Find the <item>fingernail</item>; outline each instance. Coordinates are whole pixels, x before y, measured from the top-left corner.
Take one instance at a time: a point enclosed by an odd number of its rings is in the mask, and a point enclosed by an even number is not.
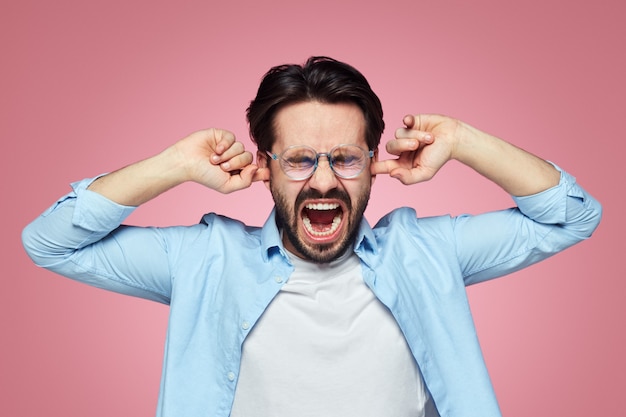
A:
[[[230,163],[228,162],[223,162],[225,163],[221,164],[222,168],[226,170],[228,170],[230,167]]]
[[[219,155],[214,154],[211,158],[213,162],[219,162],[220,158]]]
[[[424,140],[427,141],[432,141],[433,139],[432,135],[428,134],[427,133],[424,137]]]

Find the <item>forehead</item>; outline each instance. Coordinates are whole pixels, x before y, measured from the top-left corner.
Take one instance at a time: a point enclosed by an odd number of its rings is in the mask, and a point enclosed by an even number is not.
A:
[[[367,148],[365,137],[366,125],[364,116],[361,110],[357,105],[350,103],[336,103],[330,104],[313,101],[287,105],[277,113],[274,120],[274,127],[275,137],[274,150],[280,150],[293,145],[308,145],[320,152],[324,152],[339,144],[356,144]]]

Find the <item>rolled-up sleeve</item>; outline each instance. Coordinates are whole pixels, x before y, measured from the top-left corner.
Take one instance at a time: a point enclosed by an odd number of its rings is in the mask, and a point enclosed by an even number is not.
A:
[[[543,192],[534,195],[513,198],[521,212],[528,217],[539,223],[559,225],[563,227],[579,240],[589,238],[600,223],[602,212],[601,204],[589,194],[578,184],[573,176],[560,169],[561,173],[560,183],[556,186]]]
[[[599,202],[578,185],[574,177],[557,167],[561,173],[559,184],[549,189],[533,195],[513,198],[518,207],[510,209],[474,216],[460,216],[455,219],[454,231],[458,258],[467,285],[501,276],[523,268],[547,258],[577,243],[589,238],[599,225],[602,215],[602,208]]]
[[[169,302],[170,283],[167,247],[158,228],[127,227],[120,224],[134,211],[135,207],[122,206],[87,188],[94,179],[87,179],[72,184],[72,191],[58,200],[23,230],[22,239],[25,250],[35,264],[62,275],[96,287],[165,303]]]

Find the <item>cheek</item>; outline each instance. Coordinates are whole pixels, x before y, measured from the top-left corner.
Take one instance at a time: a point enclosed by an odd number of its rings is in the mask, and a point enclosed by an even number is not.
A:
[[[366,195],[370,194],[372,184],[373,182],[371,177],[368,177],[357,183],[351,184],[345,184],[345,188],[348,193],[353,201],[354,202],[362,199]]]
[[[280,205],[285,209],[289,209],[289,211],[292,211],[296,200],[301,190],[301,187],[295,184],[287,182],[288,183],[272,180],[267,184],[272,194],[275,204]]]

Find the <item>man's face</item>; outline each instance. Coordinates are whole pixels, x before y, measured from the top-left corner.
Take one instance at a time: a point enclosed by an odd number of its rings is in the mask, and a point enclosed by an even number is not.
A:
[[[275,201],[278,225],[283,231],[283,243],[286,249],[302,258],[321,263],[329,262],[339,257],[353,242],[369,198],[373,178],[370,173],[371,159],[367,159],[365,168],[356,178],[342,179],[334,174],[326,157],[320,157],[317,169],[309,179],[298,181],[290,179],[282,170],[278,161],[272,160],[260,152],[258,160],[270,164],[271,176],[268,185]],[[275,141],[271,152],[277,154],[294,145],[307,145],[321,153],[330,151],[337,144],[355,144],[368,151],[365,136],[366,123],[360,108],[353,104],[325,104],[313,101],[290,105],[280,110],[275,117]]]

